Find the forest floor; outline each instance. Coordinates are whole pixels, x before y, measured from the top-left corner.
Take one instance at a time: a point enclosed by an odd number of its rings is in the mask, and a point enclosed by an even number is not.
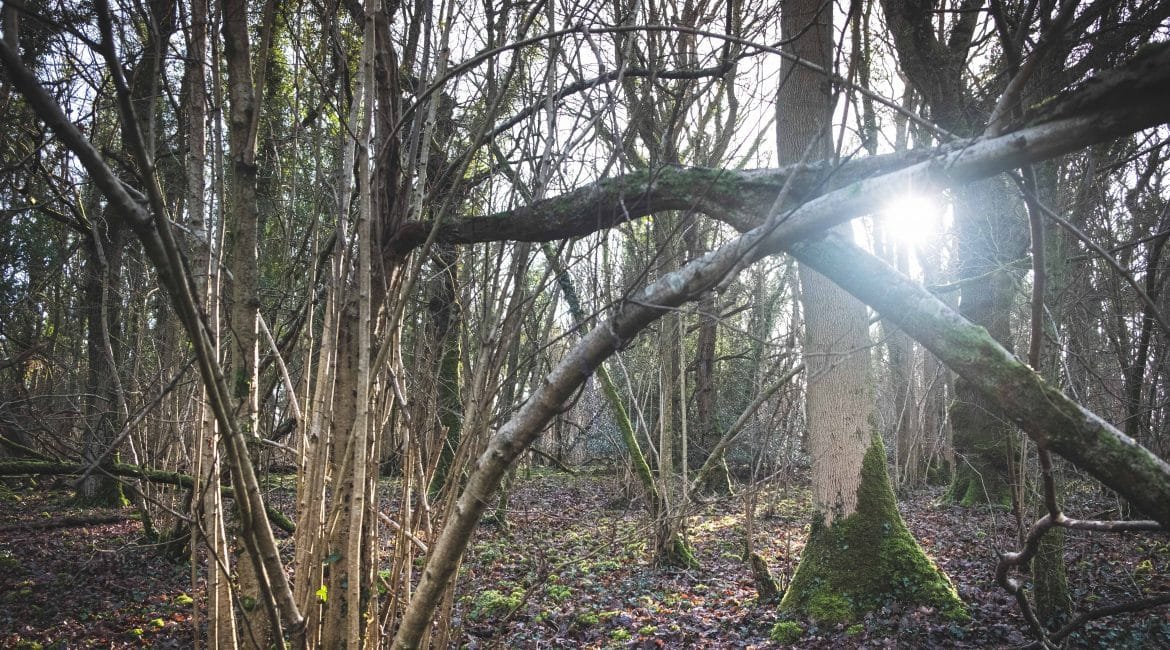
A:
[[[781,615],[774,603],[759,602],[749,568],[743,561],[744,495],[708,503],[691,518],[690,537],[703,567],[689,571],[653,567],[646,551],[647,528],[643,510],[613,507],[623,489],[616,477],[536,472],[516,481],[509,506],[508,529],[482,524],[462,565],[454,614],[457,644],[466,648],[609,647],[726,648],[781,647],[769,635]],[[80,510],[70,505],[68,491],[25,489],[0,502],[0,648],[189,647],[192,640],[190,566],[164,560],[157,547],[141,540],[141,524],[126,511]],[[891,605],[851,626],[817,626],[804,620],[796,647],[1009,647],[1026,645],[1032,640],[1013,599],[993,583],[996,554],[1015,547],[1015,524],[1009,512],[940,505],[937,491],[924,491],[901,501],[905,519],[926,550],[951,577],[971,614],[969,622],[950,621],[928,608]],[[1081,611],[1170,590],[1170,536],[1163,534],[1068,533],[1065,559],[1075,608]],[[752,541],[781,583],[795,570],[810,516],[806,492],[796,488],[759,493]],[[1093,621],[1069,642],[1076,647],[1170,647],[1170,605]],[[1068,494],[1068,511],[1083,518],[1098,515],[1116,505],[1093,492]],[[291,502],[291,480],[271,480],[271,501],[284,507]]]

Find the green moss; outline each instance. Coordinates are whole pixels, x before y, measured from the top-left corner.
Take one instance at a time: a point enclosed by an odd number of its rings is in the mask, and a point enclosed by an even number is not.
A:
[[[121,481],[107,476],[97,476],[92,478],[97,481],[97,489],[92,495],[86,496],[79,493],[73,500],[74,505],[85,507],[112,508],[125,508],[131,504],[123,492]]]
[[[968,616],[950,581],[925,554],[901,519],[887,476],[885,452],[876,436],[863,461],[856,513],[827,526],[820,520],[814,520],[810,536],[793,580],[781,603],[782,610],[828,623],[848,623],[890,601],[935,607],[949,618],[961,620]]]
[[[546,592],[553,601],[560,603],[566,601],[571,597],[572,593],[570,588],[561,584],[551,584],[546,587]]]
[[[812,595],[807,604],[806,613],[810,618],[821,623],[836,624],[850,621],[854,619],[853,607],[849,600],[840,595],[824,591],[818,591]]]
[[[964,398],[955,400],[949,408],[949,417],[954,434],[954,446],[964,458],[956,470],[954,480],[948,492],[948,501],[968,507],[991,504],[1010,507],[1012,498],[1011,473],[1009,462],[1018,448],[1018,437],[1015,426],[1004,422],[981,396],[975,394],[976,388],[961,378],[956,384],[956,392]]]
[[[1058,625],[1066,621],[1072,610],[1072,602],[1069,592],[1064,562],[1065,532],[1063,528],[1057,527],[1049,530],[1040,540],[1038,548],[1032,564],[1032,575],[1034,586],[1036,614],[1044,624],[1051,626]],[[1152,564],[1148,558],[1135,568],[1135,578],[1145,568],[1152,570]]]
[[[674,533],[669,541],[660,552],[658,560],[661,565],[683,568],[699,568],[700,564],[690,546],[681,534]]]
[[[21,561],[4,550],[0,550],[0,572],[11,576],[15,574],[22,565]]]
[[[769,634],[769,638],[773,641],[780,644],[792,644],[799,640],[804,635],[805,631],[803,627],[800,623],[793,621],[780,621],[773,626]]]
[[[245,400],[249,395],[251,384],[249,373],[243,368],[238,368],[234,371],[233,392],[233,397],[237,400]]]
[[[497,590],[487,590],[479,594],[475,599],[471,610],[468,615],[472,620],[484,619],[506,615],[520,606],[524,594],[524,590],[516,589],[506,595]]]
[[[981,473],[964,462],[959,468],[947,492],[947,500],[952,503],[968,507],[992,505],[1011,509],[1012,489],[999,470],[984,463],[985,472]],[[968,456],[969,461],[975,456]]]

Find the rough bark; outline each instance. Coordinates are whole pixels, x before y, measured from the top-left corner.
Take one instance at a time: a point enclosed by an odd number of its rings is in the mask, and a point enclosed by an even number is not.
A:
[[[854,621],[890,600],[942,608],[952,616],[966,616],[950,581],[928,559],[900,518],[886,471],[886,458],[875,428],[875,410],[870,371],[867,307],[813,268],[799,266],[804,319],[803,348],[806,370],[806,415],[809,453],[812,459],[812,497],[815,514],[814,526],[780,608],[786,611],[830,623]],[[777,102],[778,155],[782,164],[797,162],[803,157],[827,160],[832,154],[832,92],[826,77],[787,61],[781,68],[782,83]],[[825,69],[831,68],[833,47],[831,5],[811,0],[785,3],[781,22],[788,51]],[[838,238],[851,240],[852,229],[847,223],[832,230]]]
[[[829,523],[818,513],[796,573],[781,603],[783,609],[803,613],[818,623],[833,624],[853,621],[891,601],[936,607],[948,618],[965,619],[967,614],[951,582],[924,553],[902,521],[886,471],[886,457],[880,438],[875,435],[870,438],[859,473],[860,481],[856,488],[854,511]]]

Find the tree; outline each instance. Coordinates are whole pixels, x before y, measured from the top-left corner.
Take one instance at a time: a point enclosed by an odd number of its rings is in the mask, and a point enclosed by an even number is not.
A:
[[[967,186],[956,193],[954,205],[958,237],[959,277],[986,279],[961,284],[960,313],[974,322],[984,326],[999,341],[1011,349],[1011,316],[1015,287],[1010,265],[1023,254],[1024,234],[1017,211],[1020,204],[1012,199],[1003,178],[994,178]],[[975,135],[983,125],[983,109],[965,85],[966,64],[975,46],[976,11],[964,12],[949,25],[947,34],[938,34],[932,25],[934,3],[883,0],[882,6],[894,40],[901,70],[931,109],[931,118],[946,131],[965,136]],[[1010,505],[1013,500],[1011,467],[1015,459],[1014,431],[965,379],[955,384],[955,400],[949,411],[958,463],[951,487],[952,498],[965,504],[986,503]],[[968,3],[972,9],[984,3]]]
[[[875,420],[869,358],[868,314],[865,306],[815,270],[800,267],[802,305],[805,319],[803,352],[807,369],[806,410],[810,453],[813,465],[813,501],[816,518],[795,574],[780,607],[828,623],[853,621],[891,599],[938,607],[957,617],[966,615],[951,583],[923,553],[899,516],[887,474],[886,457]],[[777,109],[778,151],[781,165],[799,164],[804,158],[827,160],[832,158],[831,114],[832,96],[827,77],[794,61],[806,61],[826,71],[832,68],[832,6],[815,1],[785,3],[781,17],[788,56],[783,62]],[[851,239],[849,224],[833,231],[845,240]]]

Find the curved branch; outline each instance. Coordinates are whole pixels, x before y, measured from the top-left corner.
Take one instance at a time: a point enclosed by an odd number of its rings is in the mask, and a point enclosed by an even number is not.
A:
[[[624,304],[606,322],[587,333],[544,378],[542,383],[507,423],[493,435],[475,464],[450,518],[432,547],[417,590],[406,609],[392,647],[416,648],[502,476],[603,361],[667,311],[696,298],[747,264],[788,248],[813,267],[887,315],[949,365],[989,394],[1037,440],[1087,470],[1165,524],[1170,524],[1170,466],[1047,384],[989,337],[984,330],[967,322],[922,288],[856,246],[836,243],[800,241],[871,210],[877,199],[910,186],[960,184],[1071,150],[1089,142],[1122,134],[1167,120],[1161,95],[1125,110],[1038,126],[1010,135],[973,143],[968,147],[890,174],[860,182],[816,199],[789,213],[770,214],[765,223],[649,285]],[[1163,83],[1170,87],[1169,71],[1162,73]]]
[[[586,235],[667,209],[706,213],[744,231],[762,222],[773,210],[776,197],[787,186],[787,202],[780,209],[806,202],[785,221],[791,227],[801,227],[806,235],[869,212],[883,200],[906,190],[959,183],[1050,158],[1168,121],[1164,108],[1170,101],[1170,45],[1160,45],[1130,64],[1103,73],[1035,116],[1031,125],[1001,136],[958,141],[939,148],[850,160],[836,166],[820,164],[751,170],[731,170],[667,166],[599,181],[565,194],[490,215],[446,220],[438,225],[434,241],[461,244],[511,240],[541,242]],[[391,249],[401,256],[423,244],[435,225],[430,221],[406,223],[394,236]],[[1124,101],[1105,101],[1109,96],[1124,97]]]

